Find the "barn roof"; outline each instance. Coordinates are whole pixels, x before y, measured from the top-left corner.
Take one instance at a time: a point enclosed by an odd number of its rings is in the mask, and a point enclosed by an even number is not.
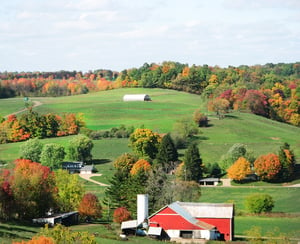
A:
[[[150,218],[155,215],[157,214],[164,209],[168,207],[174,211],[182,217],[192,224],[197,226],[203,229],[210,230],[215,228],[215,226],[209,224],[202,221],[196,219],[194,215],[193,217],[190,212],[189,212],[184,208],[178,204],[180,202],[175,202],[171,204],[164,207],[149,217]]]
[[[170,204],[176,204],[183,208],[193,216],[193,217],[198,218],[232,218],[233,216],[233,204],[231,203],[204,203],[184,202],[177,202]]]

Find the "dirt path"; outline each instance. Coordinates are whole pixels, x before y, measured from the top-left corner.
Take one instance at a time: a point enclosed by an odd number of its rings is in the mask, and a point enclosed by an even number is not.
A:
[[[91,177],[96,176],[102,176],[102,174],[98,174],[97,173],[93,174],[79,174],[80,177],[84,179],[99,185],[102,186],[109,186],[109,185],[96,181],[92,179],[91,178]]]
[[[16,114],[18,114],[26,111],[28,109],[26,108],[23,109],[19,111],[17,111],[13,113],[9,114],[3,117],[6,118],[11,115]],[[33,101],[33,106],[31,107],[36,107],[41,105],[43,104],[39,101]]]

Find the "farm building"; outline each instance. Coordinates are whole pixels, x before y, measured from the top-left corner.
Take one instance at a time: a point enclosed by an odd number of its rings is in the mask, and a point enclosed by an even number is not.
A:
[[[76,173],[85,174],[91,174],[96,171],[94,165],[84,165],[83,162],[63,162],[62,167],[62,169],[64,169],[68,170],[70,174]]]
[[[33,223],[41,225],[50,224],[48,225],[53,226],[56,224],[61,224],[66,226],[70,226],[76,224],[78,224],[79,219],[79,215],[78,211],[74,211],[72,212],[57,214],[52,216],[48,216],[43,218],[37,218],[32,220],[33,222]]]
[[[185,238],[189,239],[224,240],[228,241],[233,239],[234,231],[233,204],[182,202],[175,202],[165,206],[155,213],[148,217],[148,195],[140,194],[137,197],[137,220],[126,221],[122,222],[121,229],[124,234],[130,234],[135,233],[139,235],[147,234],[152,237],[159,239]]]
[[[165,231],[170,238],[180,238],[205,239],[210,240],[215,239],[219,239],[228,241],[233,239],[234,229],[233,220],[233,204],[202,203],[184,202],[175,202],[164,207],[152,215],[148,219],[150,228],[149,229],[152,233],[152,228],[160,227]]]
[[[145,94],[127,94],[123,96],[123,101],[151,101],[151,99],[149,95]]]

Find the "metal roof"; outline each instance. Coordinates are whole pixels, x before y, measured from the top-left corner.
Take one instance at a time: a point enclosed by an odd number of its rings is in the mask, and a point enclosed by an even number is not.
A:
[[[203,203],[183,202],[176,202],[177,204],[183,208],[192,216],[196,218],[233,218],[233,204],[229,203]]]
[[[206,178],[199,180],[199,182],[218,182],[221,180],[218,178]]]
[[[121,227],[122,231],[124,229],[132,229],[137,228],[137,220],[129,220],[131,221],[126,221],[122,222]]]
[[[148,235],[155,235],[160,236],[162,231],[162,227],[149,227],[148,231]]]
[[[180,207],[179,202],[175,202],[171,204],[170,203],[169,208],[170,208],[181,216],[189,222],[193,224],[202,228],[203,229],[211,230],[211,229],[215,228],[215,226],[205,223],[196,219],[195,216],[191,215],[191,213],[181,206]]]

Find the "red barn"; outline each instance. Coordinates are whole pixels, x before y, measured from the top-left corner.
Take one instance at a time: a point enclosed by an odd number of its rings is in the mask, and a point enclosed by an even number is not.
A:
[[[229,240],[233,239],[234,222],[233,215],[233,204],[204,203],[182,202],[175,202],[164,207],[149,217],[149,232],[151,233],[157,227],[167,233],[169,238],[192,238],[197,239],[201,238],[209,240],[218,239]]]

